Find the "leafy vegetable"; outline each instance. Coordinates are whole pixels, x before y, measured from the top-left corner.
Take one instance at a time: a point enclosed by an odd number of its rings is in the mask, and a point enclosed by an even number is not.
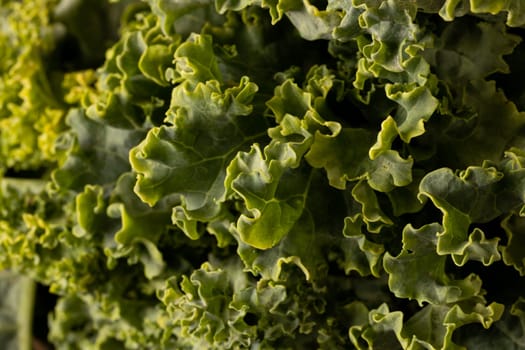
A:
[[[0,1],[0,250],[0,265],[10,277],[0,285],[7,295],[24,285],[16,311],[4,305],[0,311],[20,320],[20,328],[5,331],[14,348],[28,349],[34,283],[40,283],[59,298],[49,318],[48,340],[58,349],[461,349],[524,348],[524,299],[525,134],[523,74],[525,11],[515,1],[236,0],[21,1]]]

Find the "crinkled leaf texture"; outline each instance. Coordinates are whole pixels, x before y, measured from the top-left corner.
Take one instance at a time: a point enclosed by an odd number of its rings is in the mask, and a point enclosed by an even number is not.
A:
[[[0,199],[0,266],[38,281],[59,297],[50,319],[49,339],[57,349],[451,349],[524,348],[524,303],[525,154],[521,28],[525,17],[523,1],[487,0],[414,1],[340,0],[158,0],[72,1],[39,0],[32,2],[0,0]],[[4,334],[14,340],[15,329]]]

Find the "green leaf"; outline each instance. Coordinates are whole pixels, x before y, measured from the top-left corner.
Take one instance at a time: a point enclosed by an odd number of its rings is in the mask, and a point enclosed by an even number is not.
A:
[[[221,262],[205,263],[188,276],[184,276],[180,279],[174,278],[169,279],[159,293],[159,297],[166,306],[170,316],[167,332],[176,334],[181,344],[189,348],[199,346],[212,349],[260,347],[266,349],[278,348],[291,349],[298,345],[302,347],[317,346],[323,341],[317,338],[318,331],[334,331],[322,328],[322,321],[316,324],[315,319],[321,315],[324,310],[322,296],[313,289],[299,280],[294,279],[294,283],[288,285],[263,281],[257,283],[244,271],[242,266],[234,258]],[[293,337],[295,332],[301,332],[300,340]]]
[[[64,189],[80,190],[87,184],[96,184],[103,185],[115,182],[121,173],[130,170],[128,155],[129,150],[137,144],[144,136],[144,131],[115,128],[87,118],[83,109],[72,109],[68,116],[68,122],[72,130],[63,137],[61,147],[67,151],[66,161],[57,169],[52,174],[53,179],[58,186]]]
[[[477,14],[486,14],[497,15],[501,13],[506,13],[506,24],[513,27],[521,27],[525,22],[525,17],[522,12],[522,9],[524,5],[523,0],[511,1],[512,2],[501,0],[494,1],[486,0],[446,0],[439,12],[439,13],[444,19],[450,21],[454,19],[454,17],[461,16],[468,12],[471,12]]]
[[[238,238],[238,254],[250,271],[266,279],[280,281],[286,278],[286,266],[295,266],[303,273],[305,279],[314,283],[326,277],[329,255],[330,251],[337,252],[337,258],[343,259],[346,252],[340,251],[343,247],[339,233],[342,231],[346,209],[345,199],[342,193],[330,187],[321,173],[303,166],[291,170],[282,183],[290,186],[277,189],[284,194],[291,191],[304,195],[302,206],[297,209],[301,214],[293,224],[273,246],[259,249],[244,241],[237,227],[233,226],[231,234]],[[269,238],[273,238],[275,233],[267,230],[255,231],[255,239],[265,242]],[[309,183],[308,191],[302,186],[305,182]],[[294,179],[295,183],[289,181]]]
[[[442,105],[450,110],[444,112],[450,119],[448,123],[432,130],[436,138],[437,150],[440,154],[447,154],[447,166],[451,168],[465,168],[471,165],[480,166],[487,160],[498,163],[503,157],[504,153],[513,143],[517,139],[520,129],[525,125],[523,115],[512,102],[508,100],[503,91],[498,90],[494,81],[473,80],[469,79],[465,80],[457,79],[457,73],[452,70],[451,74],[444,75],[441,79],[451,80],[449,84],[457,96],[443,101]],[[500,118],[493,118],[496,114]]]
[[[79,237],[92,234],[110,226],[110,224],[106,218],[107,202],[107,196],[105,196],[104,190],[101,186],[91,185],[87,185],[82,193],[78,194],[75,199],[75,202],[78,226],[75,227],[74,234]]]
[[[168,85],[165,74],[166,71],[170,65],[174,53],[171,45],[151,44],[145,48],[139,61],[139,68],[144,75],[159,85]]]
[[[505,232],[508,240],[507,245],[501,246],[502,258],[505,263],[514,267],[519,272],[521,276],[525,276],[525,254],[521,248],[523,243],[525,242],[525,236],[522,234],[525,223],[525,219],[521,216],[515,215],[509,215],[501,221],[501,225]]]
[[[308,40],[331,39],[333,30],[338,26],[341,21],[341,13],[337,11],[324,10],[320,9],[309,2],[303,2],[302,6],[285,11],[287,17],[291,22],[295,26],[302,38]]]
[[[510,34],[506,26],[499,22],[481,22],[475,23],[465,19],[460,19],[447,26],[440,36],[435,48],[430,48],[423,53],[425,57],[436,70],[439,77],[447,80],[453,85],[475,79],[481,79],[496,72],[509,73],[509,68],[503,57],[511,53],[521,40],[518,36]],[[476,45],[481,42],[485,45]],[[470,28],[466,32],[465,28]]]
[[[181,79],[197,82],[204,82],[212,80],[222,81],[221,75],[216,57],[213,51],[211,36],[192,34],[184,43],[179,46],[175,52],[174,61],[176,65],[176,71],[181,75]]]
[[[403,313],[399,311],[391,312],[387,304],[382,304],[376,309],[369,311],[367,324],[363,326],[352,326],[349,330],[349,336],[354,346],[358,349],[370,349],[377,348],[402,349],[402,343],[401,332],[403,324]]]
[[[431,46],[431,38],[427,37],[414,21],[414,17],[416,13],[416,4],[412,2],[398,2],[391,0],[383,2],[357,1],[356,6],[361,12],[357,18],[357,11],[348,3],[341,6],[350,14],[344,22],[339,31],[339,40],[347,40],[351,38],[356,40],[361,56],[358,62],[353,85],[361,91],[365,86],[365,82],[369,81],[374,78],[382,78],[389,82],[393,83],[425,85],[430,74],[429,65],[420,56],[421,51],[426,47]],[[356,17],[360,30],[356,27]]]
[[[405,324],[403,330],[403,335],[408,341],[410,338],[410,345],[406,348],[411,349],[435,348],[436,349],[463,349],[465,348],[456,344],[460,338],[457,333],[462,334],[464,325],[473,324],[477,326],[480,324],[486,329],[490,327],[493,323],[499,320],[503,313],[503,305],[494,303],[486,306],[479,303],[470,305],[458,306],[428,305],[411,317]],[[463,341],[459,341],[460,345],[465,345]]]
[[[186,0],[174,2],[170,0],[148,0],[151,11],[159,20],[161,28],[165,35],[170,36],[178,34],[186,36],[193,32],[198,33],[206,22],[222,21],[223,17],[217,14],[215,9],[213,0]]]
[[[275,24],[282,19],[283,15],[295,10],[301,9],[303,5],[301,1],[293,0],[216,0],[217,9],[220,13],[224,13],[228,10],[233,10],[238,11],[253,5],[260,6],[264,8],[268,8],[272,19],[272,24]]]
[[[99,349],[122,349],[145,346],[150,347],[180,347],[180,344],[172,339],[162,340],[162,332],[159,328],[160,324],[165,324],[168,319],[166,311],[144,300],[131,300],[122,296],[110,298],[106,296],[97,299],[92,296],[82,296],[71,294],[59,299],[50,319],[50,327],[49,338],[58,349],[66,349],[80,346],[84,349],[94,350]],[[146,299],[145,295],[140,296]]]
[[[109,258],[111,263],[115,263],[113,259],[127,258],[130,266],[139,260],[144,266],[145,275],[149,280],[159,275],[164,269],[166,265],[163,256],[158,247],[160,237],[168,232],[171,220],[172,203],[159,203],[153,208],[142,202],[133,191],[135,176],[131,173],[125,173],[118,179],[112,199],[113,203],[107,208],[107,214],[113,218],[121,218],[121,227],[114,235],[115,244],[110,244],[104,251]]]
[[[217,81],[195,84],[183,83],[174,89],[167,121],[172,124],[151,129],[145,140],[130,152],[130,161],[134,170],[139,174],[135,190],[141,199],[152,206],[164,197],[169,196],[180,198],[182,206],[188,217],[207,221],[219,213],[221,204],[225,199],[226,189],[224,183],[226,168],[238,151],[245,149],[264,136],[266,128],[264,118],[250,114],[253,108],[250,104],[258,87],[246,78],[236,86],[222,91]]]
[[[384,257],[384,269],[389,275],[389,286],[391,290],[397,297],[415,299],[421,304],[427,302],[434,304],[445,304],[454,303],[482,295],[481,285],[483,281],[477,276],[472,274],[463,279],[455,279],[448,275],[445,269],[447,257],[442,255],[438,255],[437,247],[438,241],[438,235],[442,229],[440,225],[434,223],[415,229],[409,225],[403,229],[403,250],[398,256],[394,257],[387,252]]]
[[[407,143],[414,137],[422,135],[425,131],[424,126],[424,122],[428,120],[434,112],[438,105],[438,101],[431,93],[428,88],[422,86],[414,88],[410,86],[390,85],[386,85],[385,89],[387,97],[396,102],[400,106],[394,118],[396,120],[397,130],[402,140]]]
[[[463,306],[427,305],[403,323],[404,315],[399,311],[390,311],[386,304],[382,304],[377,308],[369,311],[364,305],[357,303],[352,303],[352,309],[358,316],[349,330],[350,339],[356,348],[361,349],[381,348],[418,350],[423,349],[466,349],[453,341],[461,340],[465,338],[474,340],[483,332],[468,333],[466,338],[463,329],[473,329],[464,326],[472,324],[477,327],[480,323],[484,328],[488,328],[499,320],[503,312],[503,306],[495,303],[485,306],[479,302]],[[364,317],[368,312],[368,318]]]
[[[241,215],[237,221],[236,228],[242,241],[259,249],[267,249],[276,245],[293,227],[302,214],[310,185],[310,178],[303,175],[304,171],[295,171],[291,170],[298,167],[300,159],[289,145],[275,142],[266,147],[263,154],[257,145],[253,146],[249,153],[239,153],[228,166],[225,184],[243,199],[248,214]]]
[[[365,234],[361,233],[360,226],[357,231],[352,226],[356,225],[357,218],[346,217],[345,220],[345,226],[343,230],[343,234],[346,238],[341,241],[341,247],[344,255],[344,259],[341,263],[346,273],[348,274],[352,271],[356,271],[362,276],[372,275],[376,277],[379,277],[382,270],[382,258],[386,248],[381,244],[375,243],[368,239]]]
[[[312,166],[318,168],[325,168],[331,185],[342,190],[346,187],[346,182],[362,179],[367,179],[370,187],[381,192],[389,192],[397,186],[407,186],[412,180],[411,174],[412,160],[401,158],[397,151],[390,150],[383,152],[374,159],[370,159],[368,153],[374,143],[375,133],[366,129],[350,128],[344,128],[340,133],[333,135],[316,134],[310,150],[305,157]]]
[[[519,349],[525,348],[525,307],[523,298],[519,297],[510,308],[508,308],[500,321],[495,324],[495,328],[498,332],[496,337],[493,338],[494,343],[498,344],[507,345],[509,349],[513,347]],[[474,337],[466,337],[471,339],[476,340]],[[474,342],[478,344],[481,342]],[[498,340],[496,342],[494,338]]]
[[[426,198],[421,198],[421,202],[418,198],[420,182],[425,173],[422,169],[413,169],[413,181],[408,186],[398,187],[387,193],[387,195],[392,205],[393,212],[394,216],[398,217],[404,214],[413,213],[417,213],[421,211],[427,201]]]
[[[365,181],[359,181],[352,189],[352,197],[361,205],[362,221],[366,224],[368,232],[379,233],[382,227],[393,225],[393,221],[384,213],[380,206],[375,192]]]
[[[483,232],[477,227],[470,235],[468,231],[471,223],[486,223],[505,213],[519,205],[512,197],[520,198],[522,196],[517,193],[510,195],[505,184],[514,181],[511,176],[505,177],[504,173],[493,167],[470,167],[456,175],[449,169],[438,169],[426,175],[420,183],[420,197],[428,197],[443,214],[443,231],[438,236],[437,247],[439,254],[455,254],[456,263],[464,264],[466,256],[461,260],[459,256],[473,253],[473,249],[479,252],[470,258],[481,259],[485,265],[500,258],[496,248],[498,239],[485,240]],[[516,188],[519,193],[521,186]],[[503,196],[507,199],[502,200]]]
[[[91,96],[89,101],[85,101],[86,113],[89,118],[100,121],[113,127],[136,129],[152,124],[157,124],[163,119],[167,104],[164,100],[170,92],[165,74],[165,70],[173,65],[173,54],[180,41],[178,37],[172,38],[162,35],[159,28],[158,19],[152,16],[137,16],[137,20],[127,24],[129,27],[116,44],[107,51],[107,58],[104,64],[98,71],[98,80],[95,93]]]
[[[176,333],[182,344],[186,347],[192,347],[197,344],[208,348],[217,349],[221,347],[248,347],[256,339],[256,327],[246,324],[244,317],[248,311],[247,305],[239,308],[235,308],[233,298],[254,283],[247,277],[237,264],[232,264],[221,267],[216,267],[206,263],[187,277],[185,276],[179,281],[174,278],[167,281],[165,286],[159,294],[161,300],[168,308],[171,318],[167,331]]]

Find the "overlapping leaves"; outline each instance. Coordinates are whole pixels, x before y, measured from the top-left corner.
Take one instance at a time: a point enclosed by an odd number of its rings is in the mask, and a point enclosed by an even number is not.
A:
[[[50,185],[7,179],[0,195],[0,264],[30,275],[62,296],[52,317],[50,338],[62,347],[111,348],[349,348],[456,349],[487,344],[487,334],[495,335],[495,345],[521,347],[523,326],[521,291],[510,293],[495,289],[493,270],[501,268],[525,274],[522,241],[524,197],[523,112],[507,98],[520,96],[501,75],[510,72],[505,57],[519,48],[520,39],[506,27],[522,25],[520,6],[503,1],[377,1],[373,0],[185,1],[152,0],[143,2],[121,1],[119,5],[127,9],[119,39],[106,53],[102,68],[69,74],[62,84],[67,92],[49,92],[34,73],[46,64],[31,48],[29,76],[11,77],[13,37],[9,36],[0,72],[7,71],[15,89],[0,93],[1,121],[30,104],[39,120],[49,133],[24,145],[5,146],[23,154],[8,159],[8,167],[22,167],[22,158],[36,156],[27,168],[54,162]],[[95,61],[98,29],[86,37],[76,24],[95,20],[83,1],[61,2],[54,13],[81,45],[78,64]],[[37,3],[47,10],[27,16],[37,25],[28,29],[33,45],[47,45],[48,12],[54,3]],[[53,97],[39,115],[46,97]],[[56,150],[49,146],[58,138]],[[0,143],[9,144],[8,134]],[[68,130],[57,138],[57,130]]]

